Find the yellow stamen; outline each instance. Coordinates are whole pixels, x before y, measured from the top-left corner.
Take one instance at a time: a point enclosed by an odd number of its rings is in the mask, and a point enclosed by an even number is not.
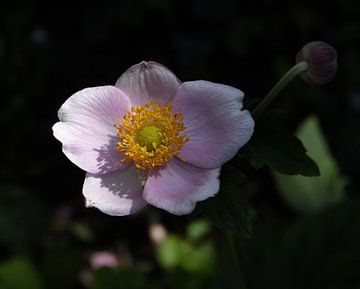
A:
[[[118,130],[118,134],[119,140],[117,150],[125,156],[121,161],[133,162],[136,167],[140,169],[147,169],[161,166],[168,162],[171,158],[178,155],[183,145],[189,140],[183,132],[185,128],[182,114],[174,114],[170,111],[172,107],[170,103],[163,106],[155,102],[151,102],[146,104],[131,108],[131,111],[124,116],[122,124],[114,125]]]

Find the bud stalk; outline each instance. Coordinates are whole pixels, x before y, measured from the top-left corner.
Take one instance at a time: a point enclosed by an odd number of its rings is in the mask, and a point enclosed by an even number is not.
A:
[[[276,84],[271,90],[265,97],[257,107],[253,110],[252,114],[254,118],[258,117],[271,103],[282,89],[297,75],[302,72],[307,70],[308,68],[308,64],[306,61],[302,61],[293,66]]]

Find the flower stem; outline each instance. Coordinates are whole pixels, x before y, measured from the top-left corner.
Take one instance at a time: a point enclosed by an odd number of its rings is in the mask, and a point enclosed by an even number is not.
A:
[[[228,239],[230,247],[234,260],[237,272],[239,278],[238,279],[239,282],[238,287],[240,289],[247,289],[246,281],[245,278],[244,273],[243,273],[239,254],[236,243],[235,236],[231,234],[227,234]]]
[[[271,103],[279,93],[295,76],[304,71],[308,69],[308,62],[304,61],[302,61],[293,66],[275,85],[271,90],[265,97],[261,102],[252,112],[253,117],[255,118],[261,115],[261,114]]]

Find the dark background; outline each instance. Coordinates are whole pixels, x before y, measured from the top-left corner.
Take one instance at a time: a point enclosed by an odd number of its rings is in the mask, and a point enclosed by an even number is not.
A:
[[[269,1],[203,0],[181,1],[152,0],[128,1],[83,2],[2,2],[0,12],[0,121],[1,125],[0,160],[0,289],[22,289],[10,276],[37,275],[27,278],[39,280],[41,288],[151,288],[223,288],[220,280],[228,280],[228,288],[237,288],[236,281],[220,270],[190,271],[186,266],[169,268],[160,261],[148,235],[149,225],[155,222],[163,224],[176,238],[186,239],[186,226],[200,216],[176,217],[152,207],[135,216],[119,218],[107,216],[94,209],[85,209],[81,191],[84,174],[61,153],[61,145],[52,135],[51,127],[57,120],[57,110],[70,95],[83,88],[114,83],[126,68],[143,60],[153,60],[168,66],[182,81],[203,79],[235,86],[244,91],[248,102],[264,96],[272,86],[294,63],[295,55],[304,44],[313,40],[325,40],[337,48],[339,63],[338,74],[333,82],[323,87],[311,87],[296,78],[281,94],[274,105],[288,112],[287,128],[292,132],[306,115],[315,114],[320,120],[329,145],[342,173],[348,178],[347,201],[315,216],[303,217],[289,207],[279,195],[267,168],[251,172],[247,196],[255,214],[252,237],[241,244],[248,288],[360,288],[360,214],[358,198],[360,191],[360,21],[360,2],[356,0],[317,2],[296,1],[280,2]],[[83,274],[90,267],[88,258],[92,251],[109,250],[123,261],[120,269],[98,272],[92,285],[85,285]],[[223,244],[219,230],[211,228],[208,236],[216,253]],[[1,274],[1,264],[7,264],[14,259],[18,264]],[[213,267],[219,265],[221,257],[217,256]],[[232,263],[225,267],[230,271],[236,266]]]

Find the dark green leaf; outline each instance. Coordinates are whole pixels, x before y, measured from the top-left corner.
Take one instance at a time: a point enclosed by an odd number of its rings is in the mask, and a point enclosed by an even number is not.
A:
[[[247,201],[241,190],[240,185],[244,177],[240,172],[234,169],[224,168],[221,175],[221,184],[220,191],[216,196],[205,201],[199,204],[199,207],[204,216],[208,218],[215,226],[227,232],[237,234],[241,237],[249,237],[251,233],[252,212],[248,205]]]
[[[250,141],[241,151],[241,152],[256,169],[264,165],[268,165],[272,169],[284,174],[291,175],[317,176],[320,175],[319,169],[315,162],[306,154],[306,150],[300,140],[296,137],[288,133],[282,126],[283,123],[279,123],[278,116],[268,115],[257,120],[254,134]]]

